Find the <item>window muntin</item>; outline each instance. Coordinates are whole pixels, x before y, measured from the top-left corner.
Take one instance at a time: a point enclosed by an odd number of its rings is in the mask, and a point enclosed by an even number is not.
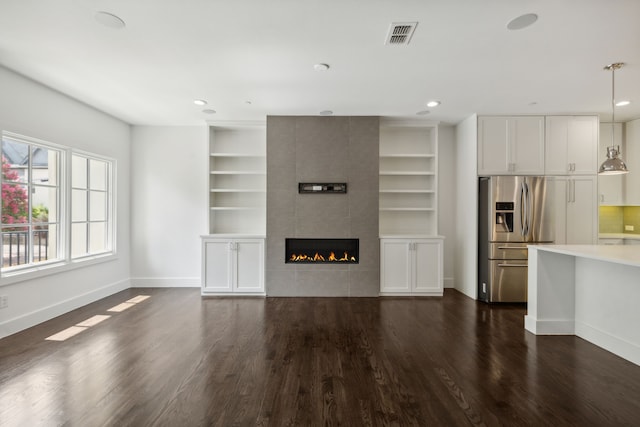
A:
[[[111,251],[112,243],[112,201],[111,186],[113,165],[111,161],[73,152],[71,162],[72,166],[71,179],[72,184],[71,199],[71,257],[75,258],[107,252]]]
[[[45,262],[58,261],[62,258],[61,243],[60,211],[61,201],[60,175],[63,150],[28,139],[14,138],[2,135],[2,216],[1,220],[2,248],[2,270],[17,269]]]

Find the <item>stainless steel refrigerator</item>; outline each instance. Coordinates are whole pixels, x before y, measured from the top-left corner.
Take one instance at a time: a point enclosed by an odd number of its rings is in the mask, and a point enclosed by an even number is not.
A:
[[[544,244],[553,243],[555,230],[554,222],[552,178],[531,176],[493,176],[479,178],[478,283],[478,299],[489,303],[500,302],[520,303],[527,301],[527,244]]]

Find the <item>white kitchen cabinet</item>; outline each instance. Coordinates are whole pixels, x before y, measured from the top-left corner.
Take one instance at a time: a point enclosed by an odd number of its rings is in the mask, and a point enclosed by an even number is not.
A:
[[[425,238],[381,238],[381,288],[380,295],[400,295],[443,296],[443,236]]]
[[[544,116],[525,116],[499,117],[485,116],[478,118],[478,175],[482,176],[495,175],[544,175],[545,143]]]
[[[235,294],[252,295],[264,295],[264,238],[249,237],[245,238],[214,236],[202,236],[202,295],[231,295]]]
[[[625,123],[625,149],[621,152],[621,157],[628,167],[629,173],[624,175],[625,189],[625,199],[624,201],[626,205],[640,205],[640,119]]]
[[[599,205],[620,205],[624,204],[624,190],[623,185],[624,179],[624,175],[598,175]],[[624,144],[623,139],[623,128],[622,123],[615,123],[614,136],[615,141],[612,144],[612,127],[611,123],[600,123],[600,131],[597,168],[607,159],[607,147],[612,146],[620,146],[622,153],[622,158],[626,161]]]
[[[597,176],[555,176],[554,181],[554,197],[555,223],[555,244],[594,244],[597,240]]]
[[[598,173],[598,130],[599,124],[597,116],[547,116],[545,126],[546,131],[545,144],[545,175],[592,175]]]

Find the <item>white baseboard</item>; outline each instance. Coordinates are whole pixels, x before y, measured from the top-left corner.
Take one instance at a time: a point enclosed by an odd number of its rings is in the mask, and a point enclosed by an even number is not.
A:
[[[131,283],[131,287],[148,288],[171,288],[192,287],[201,288],[201,281],[200,277],[134,277],[130,279]]]
[[[124,290],[130,288],[130,281],[126,279],[102,287],[83,294],[19,316],[0,323],[0,339],[41,323],[111,295]]]
[[[446,288],[454,288],[454,279],[453,277],[449,278],[450,277],[445,277],[443,280],[443,287]]]
[[[526,315],[524,319],[525,329],[537,335],[575,335],[575,321],[571,320],[537,320],[536,318]]]
[[[621,357],[637,365],[640,365],[640,345],[630,342],[613,335],[610,333],[600,330],[581,322],[576,322],[575,329],[576,335],[596,345]]]

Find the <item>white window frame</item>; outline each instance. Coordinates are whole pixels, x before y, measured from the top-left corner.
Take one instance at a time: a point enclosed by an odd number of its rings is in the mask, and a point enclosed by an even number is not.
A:
[[[1,131],[1,137],[7,139],[28,144],[32,144],[59,151],[59,191],[58,198],[59,202],[58,223],[59,230],[58,249],[59,257],[54,260],[28,264],[7,269],[0,269],[0,287],[57,273],[117,259],[116,189],[117,163],[115,159],[89,152],[84,151],[7,131]],[[109,169],[107,198],[107,219],[109,250],[98,253],[91,253],[75,258],[71,258],[71,174],[72,154],[88,158],[106,162]]]
[[[115,192],[116,161],[110,158],[79,150],[72,149],[69,154],[69,165],[73,164],[72,159],[74,155],[80,157],[85,158],[89,165],[91,160],[94,160],[106,163],[107,173],[106,183],[107,187],[105,191],[106,197],[106,217],[105,222],[107,227],[106,234],[106,242],[107,249],[103,251],[92,253],[90,249],[90,241],[87,242],[88,248],[88,252],[83,255],[77,256],[73,256],[72,227],[73,223],[80,223],[74,221],[71,214],[72,210],[73,194],[73,190],[84,190],[89,194],[92,190],[89,186],[89,177],[87,177],[88,186],[84,189],[73,187],[73,168],[69,166],[69,206],[67,211],[69,214],[69,258],[74,262],[80,261],[84,259],[93,258],[115,253],[115,222],[116,216],[114,190]],[[87,216],[90,212],[89,203],[89,197],[87,197]],[[91,225],[91,220],[88,216],[86,221],[81,221]],[[87,233],[87,239],[90,239],[90,233]],[[90,176],[90,168],[88,167],[87,172]]]

